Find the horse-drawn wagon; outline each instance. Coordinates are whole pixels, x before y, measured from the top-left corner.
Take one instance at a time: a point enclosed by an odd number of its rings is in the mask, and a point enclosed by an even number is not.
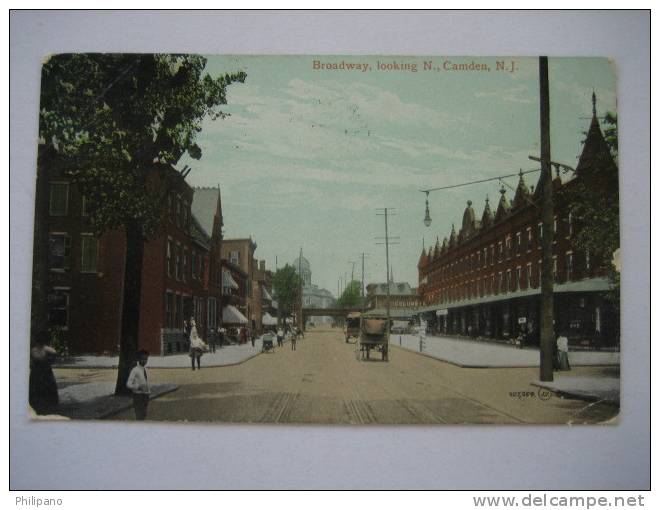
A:
[[[389,343],[389,321],[387,317],[371,316],[373,317],[363,317],[361,321],[360,346],[360,350],[362,359],[370,359],[370,351],[374,349],[381,352],[383,361],[388,361]]]

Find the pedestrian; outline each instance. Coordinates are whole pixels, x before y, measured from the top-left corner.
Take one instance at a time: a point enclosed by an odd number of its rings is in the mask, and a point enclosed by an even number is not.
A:
[[[571,370],[568,355],[568,340],[565,334],[560,334],[557,339],[556,345],[557,347],[557,358],[558,370],[566,371]]]
[[[225,339],[225,332],[226,332],[225,328],[222,327],[218,329],[218,346],[221,347],[224,345]]]
[[[191,358],[192,370],[195,370],[195,364],[197,364],[197,369],[201,371],[201,358],[205,349],[207,348],[206,344],[203,341],[198,335],[196,324],[194,318],[190,318],[190,351],[189,355]]]
[[[212,328],[210,329],[209,330],[208,341],[208,345],[209,353],[215,353],[216,351],[216,334]]]
[[[278,347],[281,347],[283,345],[284,333],[281,327],[277,331],[277,343]]]
[[[297,336],[297,329],[295,328],[293,328],[291,336],[291,340],[292,350],[296,350]]]
[[[145,420],[147,413],[147,409],[149,401],[150,392],[150,388],[146,369],[146,365],[148,361],[149,352],[145,350],[140,350],[137,354],[137,363],[130,373],[125,386],[133,392],[133,403],[136,420],[141,421]]]
[[[58,390],[54,374],[51,365],[51,359],[55,357],[57,353],[50,345],[50,333],[47,331],[41,331],[35,335],[33,346],[30,351],[29,399],[29,404],[38,415],[56,414],[59,403]]]
[[[247,343],[247,331],[245,327],[242,327],[240,330],[240,343],[243,344]]]
[[[248,337],[250,338],[251,344],[254,349],[255,345],[255,334],[251,331],[248,332]]]

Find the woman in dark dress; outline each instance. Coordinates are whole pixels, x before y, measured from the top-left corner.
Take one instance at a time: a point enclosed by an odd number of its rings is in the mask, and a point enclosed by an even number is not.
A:
[[[50,334],[45,331],[36,334],[30,353],[29,401],[29,403],[36,413],[40,415],[53,414],[57,412],[59,401],[57,385],[51,365],[51,359],[56,356],[56,352],[53,348],[49,346],[50,340]]]

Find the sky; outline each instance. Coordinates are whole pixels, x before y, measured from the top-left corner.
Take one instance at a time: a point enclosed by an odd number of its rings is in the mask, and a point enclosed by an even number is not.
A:
[[[207,70],[213,77],[243,69],[248,74],[244,84],[232,84],[227,91],[226,119],[205,120],[197,141],[203,151],[201,160],[184,159],[180,163],[193,167],[188,179],[192,186],[220,186],[226,238],[251,237],[257,244],[255,258],[265,260],[269,270],[293,261],[302,249],[311,266],[312,282],[336,295],[340,278],[361,277],[361,255],[365,256],[365,284],[386,280],[385,247],[378,238],[386,234],[381,208],[391,208],[388,227],[397,244],[390,246],[390,263],[395,280],[418,286],[417,263],[422,249],[449,235],[453,223],[458,231],[468,199],[480,218],[487,195],[494,210],[500,197],[498,181],[430,193],[431,227],[423,226],[425,195],[418,190],[455,184],[540,168],[528,155],[539,155],[538,58],[514,58],[343,56],[208,56]],[[592,113],[591,91],[596,91],[598,116],[616,110],[616,73],[614,65],[605,58],[549,58],[551,159],[575,167]],[[479,65],[485,70],[452,70],[452,64]],[[536,185],[537,172],[527,176],[527,185]],[[505,180],[515,189],[518,177]],[[497,61],[504,63],[504,69],[497,70]]]

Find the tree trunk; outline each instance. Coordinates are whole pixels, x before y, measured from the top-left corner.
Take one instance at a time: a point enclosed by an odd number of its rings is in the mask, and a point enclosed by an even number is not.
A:
[[[138,338],[139,334],[142,274],[144,247],[144,240],[140,226],[137,221],[131,221],[126,226],[126,250],[123,291],[120,348],[118,371],[115,391],[116,395],[131,393],[125,386],[128,376],[136,361],[136,354],[139,345]]]

